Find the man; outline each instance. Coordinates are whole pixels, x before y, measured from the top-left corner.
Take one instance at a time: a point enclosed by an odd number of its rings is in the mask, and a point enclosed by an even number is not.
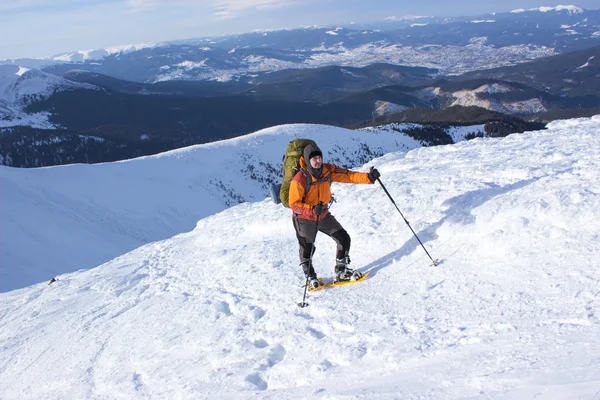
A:
[[[299,160],[301,169],[291,181],[289,195],[289,203],[293,213],[293,222],[300,248],[299,252],[301,264],[310,289],[315,289],[321,286],[312,264],[312,256],[315,250],[314,242],[317,234],[317,229],[335,240],[337,245],[336,263],[333,277],[335,281],[359,279],[363,274],[348,267],[350,260],[348,255],[350,248],[350,236],[328,210],[328,206],[331,200],[330,182],[365,184],[373,184],[380,176],[379,171],[374,168],[368,173],[356,172],[341,168],[331,164],[324,164],[321,150],[315,145],[310,144],[304,148],[303,156]]]

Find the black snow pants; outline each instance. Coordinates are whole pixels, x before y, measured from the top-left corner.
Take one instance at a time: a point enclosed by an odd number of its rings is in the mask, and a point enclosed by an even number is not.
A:
[[[300,261],[306,274],[313,272],[311,263],[307,263],[310,259],[315,250],[314,242],[316,233],[317,222],[309,220],[293,217],[293,222],[299,244],[299,253]],[[336,259],[342,259],[348,255],[351,241],[348,233],[329,212],[323,219],[318,222],[318,230],[333,238],[337,244],[337,248]]]

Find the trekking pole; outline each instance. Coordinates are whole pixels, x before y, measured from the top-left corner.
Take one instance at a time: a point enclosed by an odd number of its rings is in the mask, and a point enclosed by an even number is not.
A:
[[[303,298],[302,302],[298,303],[298,305],[300,308],[304,308],[308,306],[310,304],[305,301],[307,292],[308,284],[308,277],[307,277],[305,285]]]
[[[438,261],[433,259],[411,226],[400,210],[396,203],[379,178],[377,178],[377,180],[387,195],[398,211],[420,244],[432,262],[432,266],[438,266]],[[373,168],[375,167],[371,167],[371,171]]]
[[[299,308],[304,308],[308,306],[310,304],[305,301],[306,299],[307,292],[308,286],[308,280],[309,278],[307,277],[305,285],[303,298],[302,302],[298,303]],[[313,249],[315,244],[316,238],[318,232],[318,228],[320,217],[320,215],[316,217],[316,219],[315,234],[313,240]],[[311,248],[311,254],[309,260],[310,260],[310,264],[312,267],[312,261],[313,251]],[[318,203],[322,204],[322,201]]]

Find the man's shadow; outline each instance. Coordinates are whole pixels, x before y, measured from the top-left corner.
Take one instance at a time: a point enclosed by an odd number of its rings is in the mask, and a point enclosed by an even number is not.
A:
[[[477,207],[494,198],[512,191],[520,189],[544,177],[545,176],[528,179],[504,186],[500,186],[494,183],[487,183],[489,187],[468,192],[446,200],[442,205],[448,207],[444,212],[445,216],[432,225],[416,233],[423,243],[433,240],[437,238],[436,230],[447,222],[465,225],[474,223],[475,219],[471,212]],[[375,276],[377,272],[389,266],[398,260],[421,247],[418,241],[413,235],[402,247],[380,258],[361,268],[362,272],[369,272],[371,276]],[[398,213],[397,218],[403,219]],[[408,225],[405,229],[409,230]]]

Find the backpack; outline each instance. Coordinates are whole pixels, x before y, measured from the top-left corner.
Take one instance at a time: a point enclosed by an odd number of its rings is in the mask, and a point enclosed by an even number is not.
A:
[[[316,145],[315,141],[308,139],[296,139],[289,142],[283,160],[282,171],[283,169],[283,178],[278,196],[283,206],[289,208],[289,190],[291,181],[300,169],[299,160],[303,155],[304,149],[307,145],[312,144]]]

